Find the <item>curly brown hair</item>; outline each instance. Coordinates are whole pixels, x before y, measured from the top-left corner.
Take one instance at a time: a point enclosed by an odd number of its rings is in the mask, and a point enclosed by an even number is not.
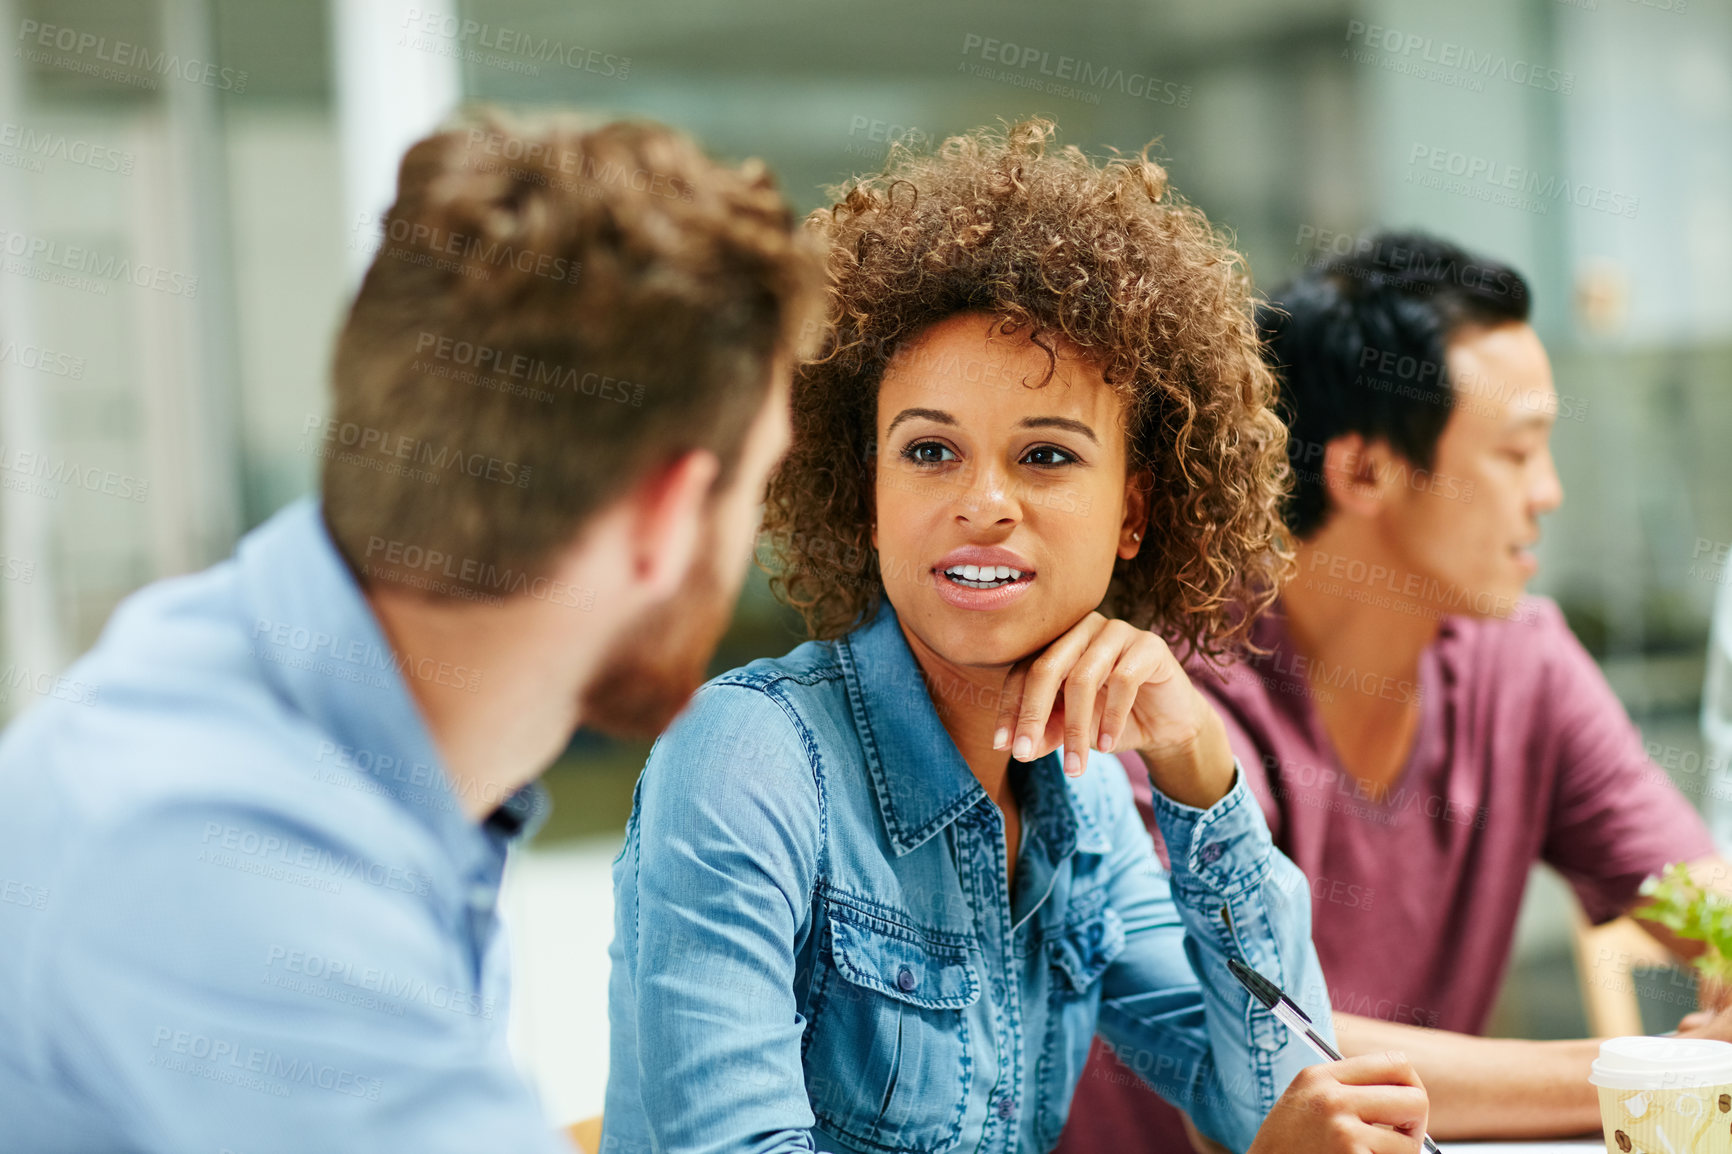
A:
[[[1165,528],[1133,560],[1118,560],[1101,612],[1161,633],[1212,662],[1244,641],[1253,618],[1271,603],[1293,564],[1279,515],[1289,476],[1285,429],[1271,407],[1276,385],[1260,354],[1245,263],[1198,210],[1168,192],[1166,172],[1143,153],[1096,164],[1074,146],[1048,151],[1053,122],[1035,118],[996,132],[984,129],[948,139],[930,156],[895,148],[881,173],[832,190],[839,202],[807,219],[828,242],[829,301],[819,354],[802,365],[793,384],[791,449],[769,482],[759,560],[778,599],[800,611],[813,638],[839,637],[875,614],[884,590],[871,540],[877,387],[898,346],[947,316],[975,310],[1001,317],[1003,331],[1026,331],[1055,360],[1056,336],[1101,366],[1106,381],[1126,403],[1130,469],[1151,479],[1149,525]]]

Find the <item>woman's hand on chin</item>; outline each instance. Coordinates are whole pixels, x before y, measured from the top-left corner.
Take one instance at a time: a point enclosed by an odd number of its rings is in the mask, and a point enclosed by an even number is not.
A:
[[[994,749],[1009,749],[1017,761],[1035,760],[1062,745],[1066,748],[1065,771],[1074,776],[1083,772],[1083,750],[1133,749],[1145,758],[1154,786],[1177,802],[1205,809],[1222,799],[1234,784],[1233,758],[1221,719],[1193,685],[1163,639],[1153,633],[1095,612],[1090,614],[1040,652],[1014,665],[1001,694]]]

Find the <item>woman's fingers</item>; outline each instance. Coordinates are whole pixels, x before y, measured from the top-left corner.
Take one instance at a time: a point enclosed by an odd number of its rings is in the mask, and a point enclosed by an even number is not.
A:
[[[1394,1052],[1368,1055],[1302,1069],[1270,1113],[1251,1148],[1257,1154],[1419,1154],[1428,1114],[1426,1094],[1418,1077],[1404,1055]]]
[[[1019,761],[1030,761],[1056,748],[1058,740],[1049,723],[1061,687],[1077,660],[1106,622],[1100,614],[1092,613],[1055,641],[1032,662],[1022,686],[1012,745],[1012,757]]]
[[[1040,724],[1038,735],[1022,754],[1014,752],[1013,743],[1017,735],[1023,732],[1021,723],[1022,707],[1027,691],[1027,684],[1035,662],[1043,653],[1024,659],[1013,666],[1000,693],[993,749],[1013,750],[1013,757],[1025,761],[1032,760],[1056,747],[1061,742],[1063,711],[1051,712]]]
[[[1120,656],[1113,675],[1108,681],[1093,747],[1105,752],[1112,752],[1124,734],[1130,713],[1144,684],[1165,653],[1165,647],[1154,634],[1136,630],[1137,634]]]
[[[1367,1154],[1421,1154],[1423,1147],[1422,1138],[1418,1133],[1410,1134],[1395,1130],[1373,1127],[1367,1127],[1361,1139]]]
[[[1034,658],[1025,658],[1014,665],[1008,675],[1000,693],[993,749],[1010,749],[1017,725],[1019,709],[1028,674]]]
[[[1361,1055],[1326,1064],[1322,1068],[1344,1085],[1370,1086],[1375,1085],[1396,1085],[1423,1088],[1423,1084],[1408,1058],[1397,1050]]]
[[[1395,1085],[1350,1087],[1347,1092],[1354,1113],[1365,1123],[1388,1127],[1416,1137],[1423,1134],[1428,1115],[1428,1099],[1424,1090],[1416,1087]]]
[[[1076,777],[1084,771],[1087,751],[1094,747],[1096,736],[1094,724],[1098,714],[1097,704],[1102,690],[1119,675],[1117,667],[1128,640],[1124,632],[1131,627],[1121,622],[1108,622],[1095,636],[1064,678],[1064,719],[1065,773]]]
[[[1113,751],[1148,736],[1149,719],[1136,720],[1135,709],[1142,698],[1145,712],[1154,709],[1165,717],[1170,710],[1174,677],[1162,674],[1163,662],[1173,662],[1170,652],[1159,636],[1119,620],[1109,620],[1095,612],[1039,653],[1016,664],[1007,676],[999,701],[995,726],[994,749],[1009,748],[1014,759],[1026,762],[1045,755],[1062,744],[1066,751],[1065,771],[1072,776],[1083,772],[1087,750]],[[1189,688],[1182,675],[1176,684]]]
[[[1335,1078],[1347,1090],[1354,1110],[1363,1122],[1391,1127],[1416,1138],[1423,1134],[1428,1116],[1428,1099],[1419,1076],[1404,1054],[1392,1052],[1363,1055],[1331,1064],[1330,1068]]]

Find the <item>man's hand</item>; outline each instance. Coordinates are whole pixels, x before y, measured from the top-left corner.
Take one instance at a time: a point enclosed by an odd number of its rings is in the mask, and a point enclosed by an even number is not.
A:
[[[1706,1009],[1694,1011],[1681,1019],[1676,1032],[1680,1037],[1709,1039],[1732,1042],[1732,1006],[1724,1006],[1718,1010]]]
[[[1428,1099],[1419,1078],[1405,1056],[1393,1051],[1304,1068],[1296,1077],[1265,1120],[1247,1154],[1420,1154],[1428,1116]]]
[[[1066,773],[1081,774],[1084,750],[1134,749],[1145,757],[1153,784],[1171,799],[1205,810],[1226,795],[1233,785],[1233,757],[1219,716],[1191,683],[1182,666],[1159,635],[1093,612],[1040,652],[1014,665],[1002,690],[994,749],[1010,749],[1016,761],[1035,760],[1063,744],[1066,749]]]

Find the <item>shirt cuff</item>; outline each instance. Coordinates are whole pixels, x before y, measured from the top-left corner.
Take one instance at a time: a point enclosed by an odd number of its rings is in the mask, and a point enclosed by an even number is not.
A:
[[[1170,853],[1171,885],[1177,894],[1190,897],[1207,895],[1224,898],[1238,897],[1262,884],[1271,869],[1272,841],[1260,807],[1249,791],[1238,758],[1234,758],[1235,781],[1228,793],[1205,811],[1170,799],[1155,786],[1152,799],[1156,820]]]

